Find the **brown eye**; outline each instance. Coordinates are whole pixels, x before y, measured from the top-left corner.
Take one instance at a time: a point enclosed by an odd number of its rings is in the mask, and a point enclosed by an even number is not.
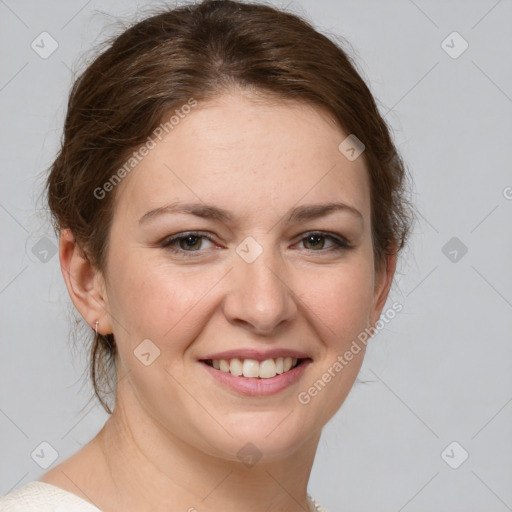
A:
[[[184,255],[192,255],[189,253],[201,253],[204,245],[205,241],[212,242],[209,237],[201,233],[191,232],[193,233],[183,233],[169,238],[160,244],[162,247],[176,253]]]
[[[193,250],[197,250],[200,248],[202,239],[203,237],[192,235],[188,235],[190,236],[182,237],[178,238],[177,240],[181,249],[186,250],[190,249]]]
[[[307,249],[322,249],[324,246],[325,241],[325,237],[324,237],[320,235],[311,235],[303,239],[305,243]],[[307,247],[308,243],[311,247]]]
[[[351,247],[348,242],[333,235],[328,234],[319,232],[321,233],[311,233],[301,239],[306,249],[316,252],[318,252],[324,249],[327,250],[339,250],[348,249]],[[330,242],[332,246],[325,248],[325,244],[326,240]]]

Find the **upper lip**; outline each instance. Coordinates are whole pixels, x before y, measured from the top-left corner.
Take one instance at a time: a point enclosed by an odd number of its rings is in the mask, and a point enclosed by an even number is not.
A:
[[[268,359],[276,359],[282,357],[288,357],[300,359],[307,359],[311,357],[308,354],[297,350],[278,348],[263,351],[255,349],[242,349],[238,348],[208,355],[200,359],[203,360],[219,360],[223,359],[227,360],[232,359],[253,359],[261,362]]]

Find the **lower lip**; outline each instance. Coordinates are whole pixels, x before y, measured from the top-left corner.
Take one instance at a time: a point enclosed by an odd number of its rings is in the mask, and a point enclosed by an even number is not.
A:
[[[234,391],[246,396],[268,396],[276,394],[291,386],[299,380],[307,367],[311,362],[311,360],[306,360],[291,370],[268,379],[257,378],[249,378],[241,376],[235,376],[228,372],[217,370],[211,366],[201,361],[200,363],[212,377]]]

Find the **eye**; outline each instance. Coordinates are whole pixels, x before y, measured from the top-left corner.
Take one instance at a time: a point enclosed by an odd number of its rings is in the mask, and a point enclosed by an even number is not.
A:
[[[200,232],[189,232],[180,234],[167,239],[161,244],[162,247],[170,250],[176,253],[187,253],[200,252],[204,240],[213,241],[207,236]]]
[[[351,245],[344,239],[327,233],[321,232],[312,232],[305,234],[307,235],[300,240],[305,245],[307,249],[314,252],[319,252],[323,250],[332,251],[346,250],[351,248]],[[325,250],[325,241],[327,240],[333,244]],[[308,245],[311,247],[307,247]]]

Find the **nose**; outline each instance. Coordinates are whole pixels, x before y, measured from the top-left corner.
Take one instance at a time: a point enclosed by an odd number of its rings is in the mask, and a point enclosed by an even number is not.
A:
[[[243,326],[256,334],[269,335],[273,333],[284,324],[293,320],[297,313],[296,297],[292,289],[291,283],[285,268],[282,258],[269,248],[265,248],[256,260],[249,263],[237,254],[234,255],[234,270],[229,273],[230,279],[230,285],[224,301],[224,313],[229,322]]]

